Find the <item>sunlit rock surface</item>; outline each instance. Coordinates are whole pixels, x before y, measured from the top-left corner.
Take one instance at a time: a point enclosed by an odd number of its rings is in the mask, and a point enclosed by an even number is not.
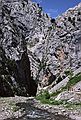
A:
[[[33,95],[32,91],[34,90],[34,94],[35,96],[37,86],[35,82],[31,79],[35,79],[37,83],[40,80],[42,80],[44,75],[47,68],[49,68],[52,74],[56,75],[60,73],[62,77],[65,70],[69,68],[73,70],[74,71],[81,66],[81,3],[75,7],[70,9],[56,19],[51,19],[47,14],[43,13],[42,9],[39,5],[39,4],[34,3],[30,0],[1,0],[0,3],[0,75],[1,79],[0,80],[3,81],[1,86],[5,86],[4,89],[5,87],[4,93],[7,89],[9,85],[10,90],[8,91],[9,96],[14,96],[14,92],[19,95],[25,95],[25,96],[29,95]],[[3,84],[7,81],[7,86]],[[23,55],[25,55],[24,58],[23,57],[22,59]],[[2,91],[3,87],[0,87],[1,88]]]

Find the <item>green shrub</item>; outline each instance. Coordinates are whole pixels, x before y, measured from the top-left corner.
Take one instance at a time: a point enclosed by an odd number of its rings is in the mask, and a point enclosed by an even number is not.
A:
[[[48,91],[41,91],[39,95],[38,95],[35,97],[39,100],[48,99],[50,98],[50,95]]]
[[[60,101],[50,99],[50,104],[55,105],[59,105],[63,104],[63,101],[59,100]]]
[[[74,85],[78,82],[81,81],[81,73],[79,74],[78,74],[70,79],[69,81],[69,85]]]
[[[49,99],[50,97],[50,95],[48,91],[45,91],[44,93],[45,99]]]
[[[48,91],[44,91],[42,92],[38,95],[36,97],[37,100],[41,100],[39,101],[44,104],[57,105],[63,104],[63,101],[57,101],[49,97],[51,97],[51,96]]]
[[[71,21],[71,17],[68,17],[68,21],[72,22]]]
[[[55,18],[51,19],[51,23],[55,23],[55,19],[53,19]]]
[[[72,17],[68,17],[68,21],[72,23],[73,26],[75,26],[75,17],[71,18]]]
[[[60,92],[61,94],[61,90],[55,92],[50,94],[50,96],[54,96],[53,97],[58,95]]]
[[[74,109],[81,108],[81,102],[79,103],[67,103],[63,106],[66,108],[71,109],[73,108]]]
[[[80,73],[75,76],[70,78],[69,82],[67,84],[64,88],[66,89],[67,88],[68,89],[72,86],[79,82],[80,80],[81,82],[81,73]]]
[[[36,96],[37,101],[38,100],[40,100],[41,103],[46,104],[55,105],[59,105],[63,104],[66,105],[67,108],[71,105],[65,101],[57,101],[50,97],[58,96],[57,95],[66,90],[77,83],[77,82],[81,81],[81,73],[77,74],[76,76],[72,77],[71,78],[67,84],[66,86],[55,92],[51,94],[50,95],[48,91],[41,91],[39,95]],[[75,105],[81,105],[81,103],[78,104],[77,102]],[[72,104],[72,106],[73,106],[73,105]]]
[[[69,69],[64,72],[67,77],[68,75],[70,80],[71,79],[73,75],[73,73],[71,69]]]

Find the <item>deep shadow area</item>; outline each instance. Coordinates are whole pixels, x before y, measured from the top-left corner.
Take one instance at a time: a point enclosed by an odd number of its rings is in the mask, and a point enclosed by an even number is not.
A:
[[[15,95],[20,96],[26,96],[24,97],[31,96],[35,96],[37,91],[37,84],[36,82],[31,75],[30,62],[27,51],[26,49],[22,54],[21,59],[17,60],[14,59],[14,60],[8,57],[6,57],[6,54],[4,49],[0,46],[0,60],[1,58],[0,63],[0,97],[14,97]]]

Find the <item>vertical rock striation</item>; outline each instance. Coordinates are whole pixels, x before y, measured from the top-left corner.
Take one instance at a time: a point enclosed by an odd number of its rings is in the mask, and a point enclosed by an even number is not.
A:
[[[81,3],[75,7],[71,9],[70,9],[56,19],[56,20],[49,17],[47,14],[43,13],[42,9],[39,4],[34,3],[30,0],[0,0],[0,83],[1,81],[0,88],[0,96],[14,96],[15,94],[20,95],[27,96],[27,95],[31,96],[36,94],[37,85],[33,79],[35,79],[37,83],[39,79],[41,81],[42,80],[44,75],[47,68],[49,68],[51,73],[54,75],[55,74],[60,74],[61,72],[61,77],[67,69],[71,69],[74,71],[81,66]],[[31,72],[33,77],[32,79],[31,74]]]

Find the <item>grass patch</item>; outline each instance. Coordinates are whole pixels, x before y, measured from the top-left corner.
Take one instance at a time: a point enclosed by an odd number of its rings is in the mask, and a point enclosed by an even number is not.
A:
[[[62,90],[59,90],[55,92],[50,94],[51,97],[55,97],[56,96],[62,92]]]
[[[50,95],[48,91],[41,91],[39,95],[36,96],[37,101],[38,100],[40,100],[41,103],[46,104],[54,105],[58,105],[62,104],[66,106],[67,108],[71,107],[75,106],[73,107],[80,106],[81,106],[81,103],[72,104],[68,103],[65,101],[57,101],[50,97],[55,97],[56,96],[62,92],[67,90],[72,86],[79,82],[80,80],[81,82],[81,73],[80,73],[75,76],[71,78],[70,79],[66,86],[55,92],[51,94]]]
[[[73,77],[71,77],[66,86],[57,91],[57,92],[51,94],[54,94],[55,96],[64,91],[68,90],[68,89],[72,87],[70,86],[73,86],[77,83],[81,81],[81,73],[78,74]]]
[[[70,79],[68,83],[70,84],[68,85],[74,85],[78,82],[81,81],[81,73],[78,74]]]
[[[66,108],[71,109],[76,109],[81,108],[81,102],[79,103],[65,103],[67,104],[63,106]]]
[[[59,105],[64,103],[61,101],[57,101],[51,98],[52,94],[51,96],[48,91],[44,91],[42,92],[38,95],[36,97],[37,100],[41,100],[39,101],[44,104],[55,105]],[[54,93],[54,95],[55,95],[55,94]]]
[[[40,100],[45,99],[50,99],[50,95],[48,91],[42,91],[39,93],[40,94],[36,96],[36,99]]]
[[[72,77],[73,75],[73,73],[71,69],[69,69],[64,72],[66,75],[67,76],[68,76]]]
[[[78,74],[70,79],[66,86],[64,86],[68,89],[72,86],[73,86],[80,81],[81,81],[81,73]]]

